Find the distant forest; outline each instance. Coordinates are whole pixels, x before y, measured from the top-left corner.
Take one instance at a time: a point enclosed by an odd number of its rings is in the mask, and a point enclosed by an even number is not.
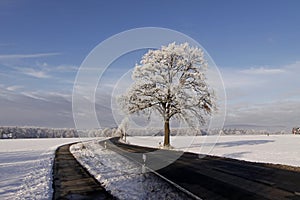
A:
[[[65,138],[88,137],[106,137],[119,136],[120,134],[117,128],[94,129],[88,130],[77,130],[73,128],[54,128],[32,127],[14,127],[9,126],[5,127],[0,127],[0,139],[6,139],[29,138]],[[186,129],[171,129],[171,135],[183,136],[216,135],[220,134],[221,135],[259,135],[288,134],[284,131],[270,132],[266,130],[243,129],[231,128],[226,129],[218,130],[209,130],[209,134],[207,130],[200,130],[198,131]],[[155,129],[150,130],[136,129],[128,129],[126,135],[131,136],[163,136],[163,130]]]
[[[66,138],[87,137],[111,137],[115,131],[116,130],[112,128],[85,130],[78,130],[70,128],[53,128],[31,127],[0,127],[0,138],[3,139],[7,139],[28,138]]]

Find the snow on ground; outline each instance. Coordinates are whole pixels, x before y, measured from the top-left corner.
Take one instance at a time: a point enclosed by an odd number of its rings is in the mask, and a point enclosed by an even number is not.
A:
[[[82,138],[59,138],[55,139],[30,139],[0,140],[0,199],[52,199],[52,167],[55,149],[64,144],[78,141],[82,141]],[[82,148],[81,144],[72,146],[73,153],[86,168],[114,195],[121,199],[149,199],[154,197],[157,199],[187,199],[184,195],[179,193],[167,184],[151,174],[143,173],[140,166],[131,162],[125,158],[100,146],[97,141],[85,143],[86,148]],[[220,136],[219,138],[200,136],[195,137],[187,136],[183,136],[171,137],[171,143],[175,150],[180,150],[226,157],[249,161],[282,164],[294,166],[300,166],[300,135],[272,135],[268,136],[264,135],[243,135],[241,136]],[[163,142],[163,137],[142,137],[126,137],[131,144],[135,144],[143,146],[158,147],[159,142]],[[217,143],[214,142],[218,139]]]
[[[56,148],[61,145],[83,140],[80,138],[54,138],[49,139],[26,139],[0,140],[0,200],[23,199],[52,199],[52,165]]]
[[[72,145],[70,149],[73,154],[82,165],[86,167],[91,174],[114,196],[121,200],[134,199],[140,200],[153,199],[190,199],[186,195],[173,188],[167,183],[150,173],[143,173],[142,166],[129,160],[126,158],[110,150],[102,148],[96,140],[92,142],[90,142]]]
[[[218,137],[212,136],[198,136],[194,137],[190,136],[181,136],[171,137],[171,144],[175,150],[180,150],[204,154],[214,155],[224,157],[255,162],[281,164],[300,167],[300,135],[269,135],[271,136],[263,135],[241,135],[237,136],[222,136]],[[143,137],[137,136],[135,137],[126,137],[130,144],[134,144],[142,146],[155,147],[159,147],[159,142],[163,142],[163,137],[158,136],[154,137]]]

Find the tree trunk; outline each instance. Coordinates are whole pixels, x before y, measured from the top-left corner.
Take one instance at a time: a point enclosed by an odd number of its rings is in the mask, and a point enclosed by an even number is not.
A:
[[[170,145],[170,131],[169,120],[165,120],[164,129],[164,145],[165,147],[169,147]]]

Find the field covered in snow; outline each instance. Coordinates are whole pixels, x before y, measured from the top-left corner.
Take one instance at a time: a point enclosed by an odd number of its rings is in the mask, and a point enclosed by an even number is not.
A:
[[[272,135],[268,136],[266,135],[241,135],[239,136],[198,136],[194,137],[190,136],[183,136],[171,137],[171,144],[174,148],[174,150],[181,150],[185,151],[218,156],[256,162],[281,164],[300,167],[300,135]],[[154,147],[158,147],[160,141],[162,144],[163,137],[158,136],[156,137],[126,137],[130,144],[134,144],[142,146]]]
[[[57,138],[53,139],[24,139],[4,140],[0,140],[0,200],[23,199],[52,199],[52,168],[54,153],[57,147],[67,143],[70,143],[83,140],[80,138]]]

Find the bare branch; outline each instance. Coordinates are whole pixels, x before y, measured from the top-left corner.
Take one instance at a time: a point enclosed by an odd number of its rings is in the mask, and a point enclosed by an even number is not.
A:
[[[190,124],[195,121],[201,124],[205,123],[205,116],[211,115],[216,109],[214,91],[207,85],[205,73],[206,75],[207,62],[204,58],[204,54],[202,50],[195,47],[191,47],[186,43],[177,45],[174,43],[164,46],[158,50],[151,50],[143,56],[139,65],[136,65],[132,76],[135,82],[121,98],[122,105],[125,110],[130,113],[136,113],[147,110],[152,111],[156,111],[162,116],[164,120],[168,120],[173,117],[180,119]]]

